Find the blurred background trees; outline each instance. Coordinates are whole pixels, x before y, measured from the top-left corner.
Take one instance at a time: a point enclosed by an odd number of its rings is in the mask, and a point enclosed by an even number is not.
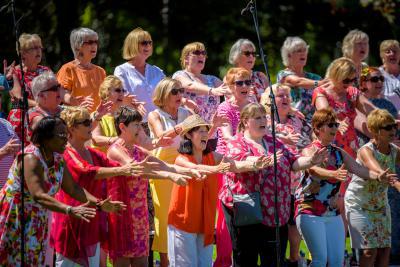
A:
[[[168,76],[180,68],[179,63],[180,50],[187,42],[198,41],[205,43],[208,51],[208,57],[205,72],[222,77],[229,66],[227,59],[231,45],[239,38],[248,38],[257,42],[250,14],[240,15],[241,9],[245,7],[248,1],[240,0],[153,0],[135,1],[119,0],[115,1],[107,0],[90,1],[82,0],[16,0],[17,16],[24,15],[20,24],[20,32],[38,33],[42,38],[45,49],[43,64],[49,66],[55,71],[64,63],[73,59],[69,43],[69,33],[74,28],[82,26],[91,28],[99,32],[100,46],[95,63],[105,68],[110,75],[116,66],[122,62],[121,50],[125,36],[133,29],[139,26],[151,33],[154,43],[154,52],[149,62],[162,68]],[[275,75],[282,66],[280,52],[280,47],[287,36],[300,36],[310,44],[309,60],[307,70],[324,75],[327,65],[335,58],[341,56],[341,41],[349,30],[356,28],[366,32],[370,38],[370,55],[367,63],[375,66],[380,64],[379,53],[379,43],[385,39],[400,39],[400,0],[261,0],[257,1],[260,29],[265,52],[268,56],[272,79],[275,83]],[[9,9],[5,9],[0,15],[0,29],[3,40],[0,51],[0,57],[11,61],[16,58],[12,19]],[[260,59],[256,68],[262,71]],[[8,1],[1,1],[1,5],[7,4]]]

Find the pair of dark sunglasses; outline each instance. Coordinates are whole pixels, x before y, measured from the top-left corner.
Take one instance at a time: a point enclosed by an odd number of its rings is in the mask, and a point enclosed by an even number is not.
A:
[[[47,92],[51,91],[53,92],[57,92],[60,88],[61,87],[60,84],[56,84],[58,85],[55,85],[47,89],[40,91],[43,92]]]
[[[239,80],[234,82],[236,86],[243,87],[241,86],[247,85],[245,86],[249,86],[253,83],[252,82],[251,80]]]
[[[340,124],[336,122],[331,122],[327,124],[326,125],[330,128],[334,128],[332,127],[338,128]]]
[[[254,56],[252,57],[256,57],[259,55],[255,52],[249,51],[242,51],[241,53],[247,57]]]
[[[92,120],[90,119],[86,119],[82,121],[78,121],[74,123],[78,125],[79,124],[85,125],[83,126],[87,127],[90,127],[92,124]]]
[[[344,85],[345,84],[352,84],[356,82],[357,80],[357,78],[354,78],[352,79],[347,78],[342,81]]]
[[[391,124],[384,126],[381,127],[379,128],[387,131],[390,131],[394,129],[397,130],[397,126],[398,128],[397,124]]]
[[[207,54],[208,53],[204,50],[195,50],[191,52],[193,55],[200,56],[201,55],[206,56]]]
[[[368,79],[368,81],[370,81],[374,83],[377,83],[379,81],[384,82],[385,78],[382,76],[375,76]]]
[[[144,46],[150,45],[150,46],[154,43],[150,40],[143,40],[145,41],[141,41],[140,43],[143,47]]]
[[[122,88],[117,88],[113,90],[114,92],[119,93],[126,93],[126,90]]]
[[[91,40],[83,42],[83,44],[91,45],[95,44],[98,45],[99,41],[97,40]]]
[[[171,90],[171,94],[174,95],[178,95],[178,93],[183,94],[184,92],[184,88],[174,88],[172,89]]]

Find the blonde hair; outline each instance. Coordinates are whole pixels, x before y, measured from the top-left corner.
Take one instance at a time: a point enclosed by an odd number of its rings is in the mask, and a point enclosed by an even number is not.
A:
[[[383,109],[376,109],[370,113],[367,117],[367,126],[369,131],[374,134],[379,134],[379,130],[384,126],[391,124],[395,124],[396,123],[395,119],[387,110]]]
[[[357,29],[353,29],[355,30],[351,30],[344,38],[342,44],[342,52],[344,57],[351,58],[353,54],[354,50],[354,46],[357,41],[364,41],[364,40],[368,42],[369,40],[369,38],[367,34]]]
[[[351,76],[356,74],[356,68],[354,62],[350,59],[345,57],[341,57],[341,58],[336,59],[328,66],[326,76],[331,79],[335,81],[342,81],[347,78]]]
[[[110,94],[111,89],[118,88],[123,88],[123,84],[121,80],[116,76],[112,75],[109,75],[104,79],[99,88],[99,95],[101,100],[107,100]]]
[[[261,96],[260,100],[260,104],[263,105],[266,110],[267,114],[270,114],[270,109],[271,101],[270,97],[271,87],[267,87],[265,91]],[[277,94],[279,89],[283,89],[287,91],[289,93],[289,97],[290,95],[291,88],[288,86],[284,84],[277,83],[272,85],[272,90],[275,95]]]
[[[281,48],[281,55],[283,63],[283,65],[287,67],[289,64],[289,58],[290,54],[291,54],[298,49],[302,48],[306,49],[307,53],[309,47],[305,41],[299,37],[295,36],[296,37],[287,37],[284,42]]]
[[[159,82],[154,90],[152,98],[153,103],[157,106],[157,107],[162,108],[164,107],[168,97],[170,93],[173,88],[181,88],[182,86],[180,82],[178,80],[167,77],[165,77]]]
[[[226,82],[229,86],[230,85],[234,84],[235,80],[235,77],[241,77],[239,78],[248,77],[250,80],[251,76],[251,73],[247,70],[243,68],[239,67],[240,68],[235,67],[229,69],[225,77]]]
[[[80,107],[71,106],[67,106],[61,113],[60,116],[65,122],[68,128],[70,128],[74,126],[78,121],[83,121],[90,118],[90,116],[89,112],[86,108]]]
[[[42,42],[40,36],[37,34],[32,34],[22,33],[19,38],[20,50],[21,51],[26,50],[33,47],[33,44],[39,42],[41,47],[42,46]],[[18,50],[17,52],[19,52]]]
[[[186,60],[188,55],[192,52],[196,50],[206,50],[205,46],[203,43],[199,42],[193,42],[186,45],[185,46],[182,50],[181,53],[180,61],[182,69],[185,69],[186,67]]]
[[[264,113],[262,114],[266,115],[266,111],[264,107],[261,104],[257,103],[250,103],[245,106],[240,113],[240,119],[237,132],[243,132],[245,128],[245,123],[248,119],[252,118],[259,112]]]
[[[390,49],[394,49],[400,52],[400,45],[398,41],[396,40],[385,40],[381,42],[380,47],[380,56],[382,60],[386,50]]]
[[[124,41],[122,57],[126,60],[130,60],[134,58],[139,54],[139,50],[140,42],[148,40],[152,40],[151,35],[146,31],[139,27],[131,31],[126,37]]]

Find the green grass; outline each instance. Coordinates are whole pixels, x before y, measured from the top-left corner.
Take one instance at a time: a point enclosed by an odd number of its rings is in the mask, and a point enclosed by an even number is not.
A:
[[[300,250],[304,252],[306,256],[307,259],[310,259],[310,254],[308,249],[304,242],[305,241],[301,241],[300,248]],[[346,240],[346,250],[349,252],[347,253],[351,253],[350,240],[348,237]],[[213,256],[213,260],[217,259],[216,258],[216,248],[214,244]],[[156,252],[154,252],[154,260],[159,260],[159,254]],[[286,254],[286,258],[290,257],[289,256],[289,244],[287,247]],[[107,267],[112,267],[112,264],[109,262],[107,262]],[[153,266],[148,266],[151,267]]]

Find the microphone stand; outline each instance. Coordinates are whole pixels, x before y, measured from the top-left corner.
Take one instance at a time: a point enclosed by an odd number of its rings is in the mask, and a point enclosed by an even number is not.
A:
[[[276,141],[275,121],[280,122],[280,120],[275,100],[275,96],[271,87],[271,80],[269,70],[267,63],[268,59],[264,53],[259,30],[258,17],[257,13],[256,0],[250,0],[246,7],[241,11],[241,16],[248,10],[252,15],[253,21],[258,41],[258,45],[261,59],[263,63],[264,69],[267,77],[268,85],[270,89],[270,95],[269,95],[271,106],[270,104],[271,112],[271,133],[273,141],[273,147],[274,163],[273,167],[274,173],[274,211],[275,231],[276,237],[274,242],[276,246],[276,266],[279,267],[281,266],[281,257],[280,252],[281,248],[280,233],[279,225],[278,202],[277,172]]]
[[[25,206],[24,200],[25,196],[24,187],[25,183],[24,168],[24,161],[25,137],[25,117],[27,113],[28,106],[28,102],[26,89],[25,84],[25,78],[19,40],[19,23],[23,16],[22,15],[17,22],[16,18],[15,5],[15,0],[11,0],[11,9],[13,18],[14,30],[16,40],[16,44],[18,53],[18,58],[21,71],[21,82],[20,80],[21,87],[22,99],[21,116],[20,120],[21,126],[21,134],[22,138],[21,143],[21,153],[22,151],[21,160],[20,188],[21,200],[21,209],[20,213],[21,227],[21,234],[20,238],[21,246],[21,266],[24,267],[25,265],[25,214],[24,210]]]

